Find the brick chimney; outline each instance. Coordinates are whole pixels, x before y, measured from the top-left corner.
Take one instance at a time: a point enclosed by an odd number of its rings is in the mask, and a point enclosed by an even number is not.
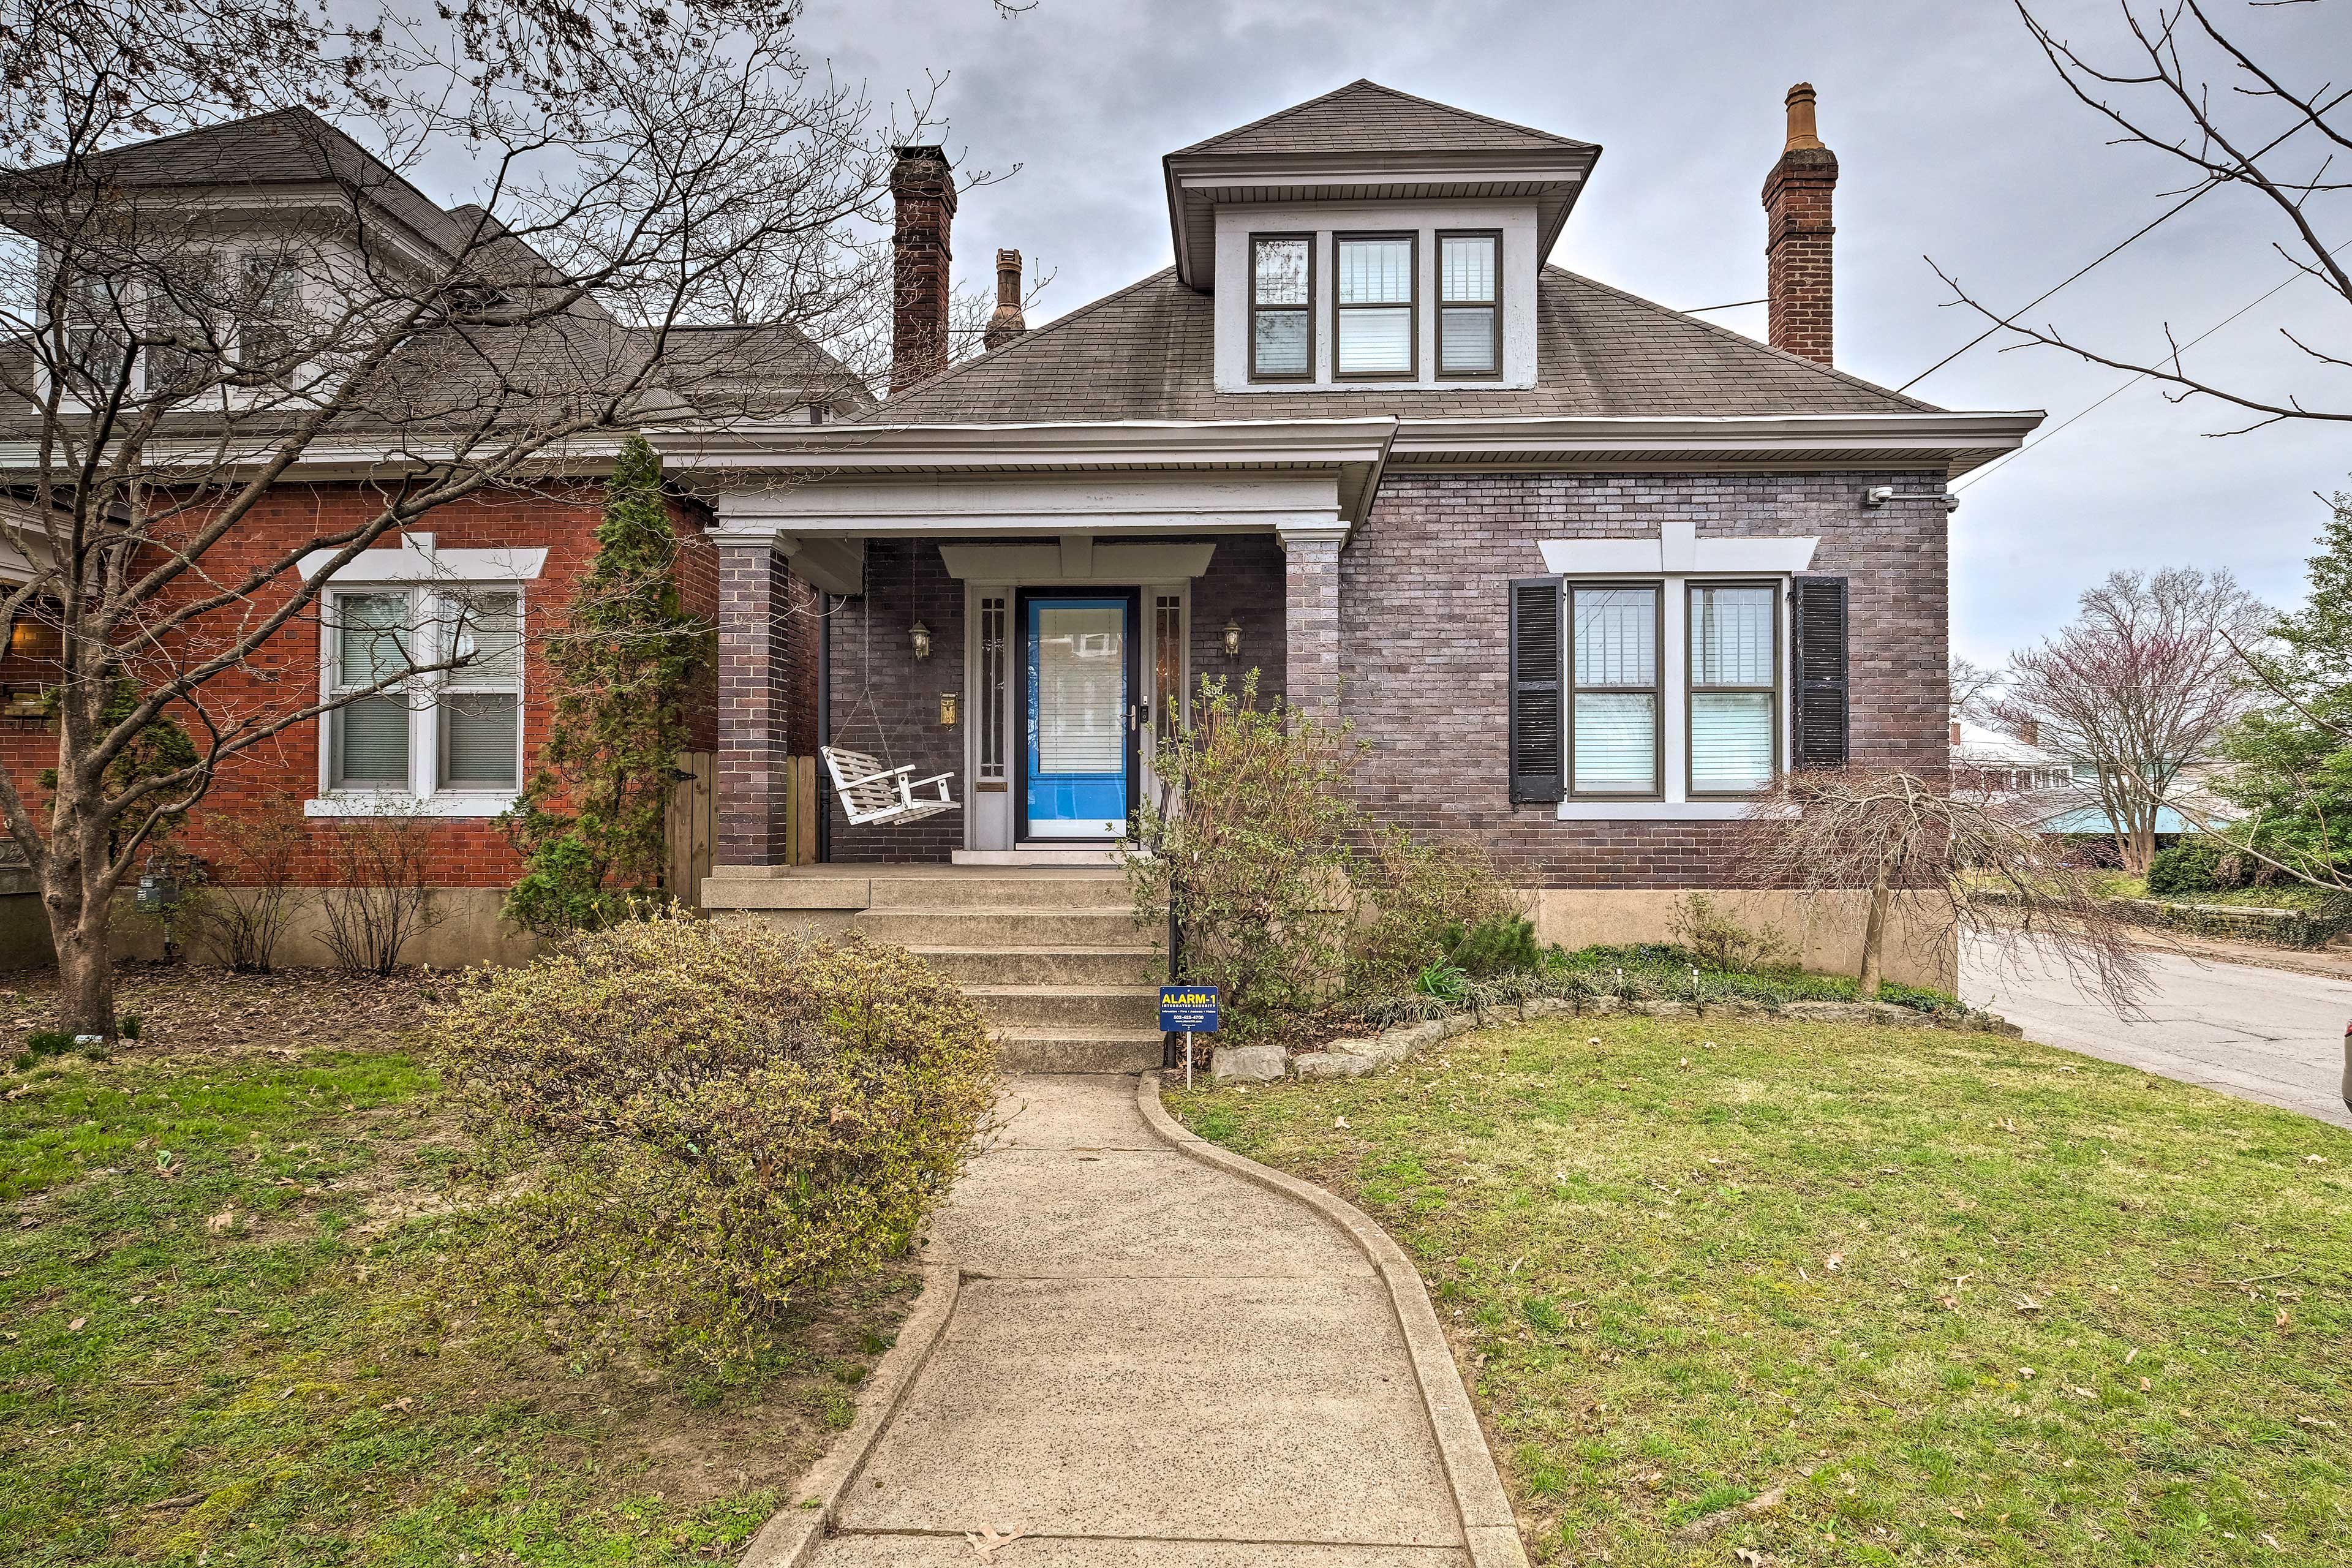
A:
[[[1814,88],[1799,82],[1786,94],[1787,136],[1783,153],[1764,184],[1761,199],[1768,215],[1769,342],[1774,346],[1828,366],[1832,361],[1832,197],[1839,173],[1837,158],[1817,136]]]
[[[894,395],[940,374],[948,364],[951,258],[950,230],[957,202],[952,173],[942,148],[933,145],[898,147],[890,182],[895,208],[893,341],[889,391]]]
[[[1020,250],[999,248],[996,254],[997,304],[983,335],[984,348],[992,352],[1025,333],[1026,328],[1020,303],[1023,258]]]

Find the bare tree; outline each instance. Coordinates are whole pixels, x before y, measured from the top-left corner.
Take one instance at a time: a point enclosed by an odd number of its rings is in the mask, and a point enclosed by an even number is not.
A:
[[[2105,813],[2126,869],[2144,875],[2154,855],[2158,811],[2182,793],[2184,772],[2210,760],[2221,733],[2247,707],[2238,647],[2259,638],[2265,611],[2228,573],[2176,568],[2155,573],[2118,572],[2081,595],[2079,619],[2054,637],[2011,657],[2007,689],[1989,711],[2013,731],[2035,732],[2038,744],[2094,773],[2084,794]]]
[[[2053,953],[2076,985],[2126,1016],[2134,1013],[2147,979],[2145,960],[2082,870],[2066,867],[2053,843],[2013,807],[1943,791],[1913,774],[1807,769],[1790,773],[1747,815],[1735,858],[1742,884],[1820,894],[1866,890],[1865,922],[1856,992],[1868,1000],[1881,990],[1885,943],[1899,896],[1922,901],[1958,931],[1985,940],[1997,963],[2014,963],[2030,951]]]
[[[707,0],[573,10],[527,0],[474,0],[427,23],[290,0],[0,0],[0,472],[9,538],[34,563],[30,580],[0,596],[0,615],[47,624],[58,643],[56,783],[46,799],[0,771],[0,816],[39,883],[59,962],[62,1027],[112,1033],[110,906],[156,828],[204,796],[225,764],[332,709],[421,689],[478,656],[464,603],[432,626],[358,628],[375,648],[331,695],[269,649],[283,637],[319,647],[329,576],[377,542],[470,496],[533,491],[636,428],[714,426],[864,394],[813,342],[856,340],[887,301],[887,247],[877,239],[893,146],[924,122],[891,124],[859,91],[813,73],[793,47],[793,0]],[[284,537],[282,494],[334,462],[363,479],[367,504]],[[481,171],[474,205],[442,211],[402,173],[456,153]],[[126,771],[118,763],[163,722],[186,729],[196,757],[184,766]],[[166,137],[246,115],[243,142]]]
[[[2338,329],[2352,328],[2352,271],[2347,268],[2352,237],[2331,230],[2326,199],[2352,190],[2352,176],[2336,165],[2352,147],[2352,87],[2296,86],[2288,79],[2328,68],[2326,59],[2267,62],[2214,24],[2201,0],[2117,0],[2130,40],[2109,64],[2058,37],[2020,0],[2017,7],[2028,29],[2071,92],[2115,128],[2116,142],[2150,149],[2182,169],[2189,181],[2158,223],[2217,189],[2244,190],[2283,233],[2272,247],[2301,275],[2315,279],[2346,311]],[[2183,342],[2167,322],[2165,355],[2147,359],[2095,349],[2067,337],[2055,326],[1984,304],[1939,266],[1937,269],[1956,300],[2020,343],[2042,344],[2158,382],[2175,403],[2203,396],[2254,418],[2220,435],[2242,434],[2282,420],[2352,421],[2352,384],[2316,397],[2216,383],[2190,370],[2186,354],[2198,340]],[[2324,375],[2352,369],[2352,358],[2315,346],[2281,326],[2280,333]],[[2213,77],[2227,86],[2217,95]]]
[[[1948,678],[1951,709],[1955,716],[1974,719],[1982,716],[1997,695],[1997,689],[2002,678],[2001,672],[1980,666],[1961,656],[1954,655],[1949,658]]]

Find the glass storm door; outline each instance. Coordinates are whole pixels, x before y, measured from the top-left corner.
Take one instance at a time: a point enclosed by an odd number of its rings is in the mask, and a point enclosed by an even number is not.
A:
[[[1130,722],[1132,595],[1024,597],[1024,763],[1022,795],[1022,837],[1032,839],[1110,839],[1125,835],[1132,797],[1133,750]]]

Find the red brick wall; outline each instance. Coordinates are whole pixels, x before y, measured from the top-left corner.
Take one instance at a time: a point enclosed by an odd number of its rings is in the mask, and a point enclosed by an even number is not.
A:
[[[1948,764],[1946,522],[1941,473],[1854,472],[1822,475],[1391,475],[1341,557],[1342,710],[1371,748],[1358,775],[1368,805],[1424,836],[1482,846],[1525,888],[1718,886],[1728,828],[1710,824],[1558,822],[1550,806],[1508,803],[1507,685],[1507,581],[1546,573],[1536,542],[1543,538],[1655,537],[1664,518],[1696,518],[1700,536],[1820,535],[1812,571],[1850,577],[1851,751],[1855,763],[1941,777]],[[1865,489],[1892,484],[1897,498],[1878,510],[1862,506]]]
[[[547,632],[562,624],[578,578],[593,556],[603,501],[603,482],[592,479],[478,496],[437,510],[421,526],[442,548],[546,548],[542,576],[522,585],[526,638],[524,729],[526,773],[547,733],[552,682],[540,646]],[[218,865],[220,845],[278,792],[304,800],[319,795],[320,722],[309,720],[225,764],[217,783],[178,836],[178,845]],[[378,491],[358,484],[286,484],[264,500],[235,534],[205,557],[208,573],[216,579],[231,576],[321,533],[359,525],[381,504]],[[321,631],[314,605],[261,648],[245,668],[208,682],[198,700],[207,711],[223,716],[281,710],[316,698]],[[430,819],[431,883],[450,888],[507,886],[516,875],[517,859],[490,818]],[[45,798],[35,778],[57,762],[55,735],[46,720],[0,720],[0,760],[32,802]],[[705,616],[716,616],[716,553],[702,537],[701,510],[681,505],[675,515],[686,545],[681,557],[682,593],[689,608]],[[693,704],[697,747],[707,747],[715,727],[712,682]],[[0,659],[0,683],[40,684],[44,671],[19,659]],[[305,879],[323,879],[327,821],[311,824],[312,852]],[[250,611],[257,615],[285,603],[295,584],[280,579]]]

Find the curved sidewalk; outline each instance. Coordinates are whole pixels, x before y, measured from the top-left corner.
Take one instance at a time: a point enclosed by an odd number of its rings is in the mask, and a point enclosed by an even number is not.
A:
[[[1278,1562],[1317,1568],[1517,1568],[1525,1562],[1490,1461],[1419,1282],[1384,1236],[1334,1199],[1203,1144],[1173,1125],[1131,1076],[1014,1079],[999,1106],[1004,1131],[972,1163],[932,1226],[929,1264],[954,1268],[951,1304],[905,1390],[873,1390],[894,1404],[833,1510],[834,1531],[807,1560],[834,1568],[917,1568],[985,1561],[1003,1568],[1230,1568]]]

